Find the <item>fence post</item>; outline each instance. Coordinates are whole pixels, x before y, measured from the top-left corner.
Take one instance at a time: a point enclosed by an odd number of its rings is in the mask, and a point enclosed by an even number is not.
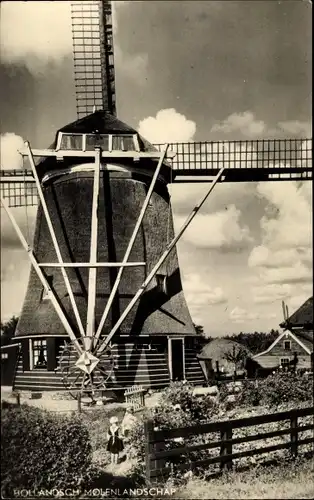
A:
[[[144,422],[144,430],[145,448],[145,452],[146,474],[146,479],[148,484],[152,483],[151,471],[153,463],[152,464],[153,445],[152,441],[153,437],[153,431],[154,429],[153,422],[149,420],[149,421]]]
[[[228,459],[228,455],[232,455],[232,443],[225,443],[225,441],[233,439],[232,438],[232,428],[231,426],[226,428],[221,429],[220,434],[221,443],[220,452],[220,458],[221,456],[220,464],[220,468],[223,469],[231,470],[232,468],[232,459]]]
[[[16,395],[16,401],[18,406],[20,406],[20,393],[18,392],[14,395]]]
[[[81,393],[79,392],[77,396],[78,410],[78,411],[80,414],[82,409],[81,402]]]
[[[298,453],[298,429],[297,431],[298,423],[298,417],[297,415],[293,415],[290,420],[290,424],[291,432],[290,436],[291,446],[291,453],[294,458],[296,458]]]
[[[159,459],[154,457],[156,452],[164,451],[165,447],[165,441],[155,442],[154,431],[154,425],[153,421],[148,421],[144,424],[145,426],[146,454],[146,477],[149,484],[157,483],[159,479],[159,476],[154,474],[154,476],[151,475],[152,470],[159,470],[163,468],[165,463],[165,459],[163,458]]]

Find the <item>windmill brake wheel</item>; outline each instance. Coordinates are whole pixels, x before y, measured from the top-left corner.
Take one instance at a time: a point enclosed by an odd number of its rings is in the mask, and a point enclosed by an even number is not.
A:
[[[108,382],[112,381],[115,360],[109,348],[98,357],[96,353],[91,355],[86,353],[82,338],[77,340],[82,348],[83,354],[79,353],[72,342],[66,343],[63,350],[59,363],[63,385],[73,398],[77,399],[79,394],[91,396],[93,401],[104,390],[108,387]],[[91,359],[86,361],[86,357]]]

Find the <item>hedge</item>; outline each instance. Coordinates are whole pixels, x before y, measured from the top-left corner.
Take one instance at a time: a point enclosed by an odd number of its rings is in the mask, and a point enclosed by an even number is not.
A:
[[[17,407],[13,406],[2,409],[1,438],[2,493],[7,497],[11,495],[14,488],[48,489],[73,487],[77,488],[86,480],[91,462],[92,453],[88,430],[77,418],[74,414],[69,417],[53,414],[46,411],[24,405]]]

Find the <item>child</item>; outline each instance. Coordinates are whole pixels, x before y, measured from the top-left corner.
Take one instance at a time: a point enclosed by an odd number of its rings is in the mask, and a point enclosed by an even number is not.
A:
[[[111,417],[109,423],[110,421],[110,426],[108,430],[107,436],[108,442],[107,449],[111,454],[111,464],[117,464],[118,462],[119,453],[124,450],[123,440],[119,437],[119,433],[118,418],[116,417]]]
[[[132,408],[127,408],[123,419],[121,427],[122,427],[122,433],[124,437],[128,438],[131,431],[138,421],[135,415],[134,414],[134,409]]]

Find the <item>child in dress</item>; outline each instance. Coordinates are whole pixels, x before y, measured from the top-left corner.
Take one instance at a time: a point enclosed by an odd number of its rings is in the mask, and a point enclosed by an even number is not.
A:
[[[116,417],[111,417],[109,423],[110,421],[110,426],[108,430],[107,435],[108,442],[107,449],[111,454],[111,464],[117,464],[118,462],[119,453],[124,450],[123,440],[119,437],[119,433],[118,418]]]

